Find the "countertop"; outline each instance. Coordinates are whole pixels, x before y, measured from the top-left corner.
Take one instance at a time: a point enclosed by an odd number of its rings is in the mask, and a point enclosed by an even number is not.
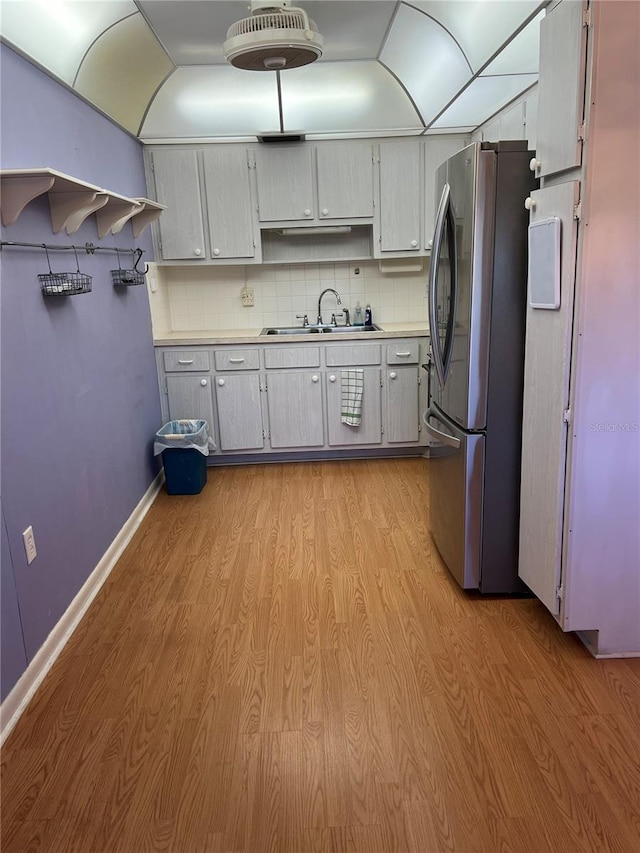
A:
[[[317,337],[306,334],[279,336],[278,335],[260,336],[261,329],[214,330],[167,332],[159,333],[154,340],[154,346],[205,345],[215,345],[235,343],[259,343],[279,344],[313,340],[317,341]],[[421,337],[429,334],[428,324],[424,322],[416,323],[407,322],[403,323],[387,323],[382,326],[380,331],[363,333],[359,332],[340,332],[332,338],[328,335],[321,336],[323,340],[370,340],[400,337]]]

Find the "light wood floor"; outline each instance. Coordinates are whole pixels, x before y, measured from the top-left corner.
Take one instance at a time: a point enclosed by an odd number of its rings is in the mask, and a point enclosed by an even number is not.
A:
[[[564,635],[536,599],[482,599],[462,593],[439,564],[427,534],[428,461],[412,459],[238,467],[212,470],[201,496],[170,497],[162,493],[80,626],[4,747],[2,781],[2,853],[143,853],[148,850],[175,853],[481,853],[565,853],[640,850],[640,660],[594,661],[574,637]]]

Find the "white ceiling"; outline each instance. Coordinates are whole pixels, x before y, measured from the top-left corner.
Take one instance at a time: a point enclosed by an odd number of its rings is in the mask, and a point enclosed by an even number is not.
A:
[[[281,72],[282,129],[275,72],[242,71],[227,64],[221,48],[230,24],[248,15],[248,0],[0,0],[0,33],[4,40],[144,141],[243,138],[270,131],[304,131],[310,136],[441,133],[471,131],[537,81],[539,24],[547,0],[299,0],[324,37],[324,53],[318,63]]]

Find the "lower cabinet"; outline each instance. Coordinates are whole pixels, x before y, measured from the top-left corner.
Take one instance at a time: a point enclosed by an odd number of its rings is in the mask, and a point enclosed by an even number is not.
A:
[[[420,437],[419,427],[420,423],[419,400],[418,367],[393,367],[386,370],[387,402],[386,421],[387,427],[386,440],[390,443],[397,443],[418,442]]]
[[[270,440],[270,446],[275,449],[319,447],[324,444],[322,389],[319,370],[305,371],[269,373],[267,377],[267,394]]]
[[[425,395],[421,393],[419,364],[426,359],[426,338],[391,338],[367,341],[351,340],[268,345],[199,347],[168,346],[157,350],[157,361],[165,420],[189,418],[206,420],[217,446],[214,453],[269,455],[274,452],[341,449],[427,446],[427,441],[420,429],[420,416],[426,405]],[[350,369],[362,369],[363,383],[361,422],[356,428],[342,423],[342,373]]]
[[[220,450],[225,451],[252,450],[264,448],[264,437],[260,393],[260,379],[258,374],[245,374],[217,375],[215,379],[215,392],[218,415]]]
[[[363,385],[361,423],[355,427],[342,423],[342,371],[334,368],[326,374],[327,415],[328,444],[332,446],[346,446],[382,443],[382,428],[381,373],[379,368],[363,368]]]
[[[179,375],[167,375],[166,380],[168,415],[168,420],[186,419],[203,419],[207,421],[210,431],[213,430],[214,418],[210,376],[178,374]]]

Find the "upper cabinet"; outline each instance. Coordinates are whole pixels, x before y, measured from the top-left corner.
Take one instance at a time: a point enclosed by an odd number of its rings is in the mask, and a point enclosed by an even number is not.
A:
[[[467,143],[466,136],[452,135],[419,139],[396,139],[374,144],[367,140],[306,142],[280,145],[221,143],[192,147],[151,146],[146,151],[150,192],[167,208],[160,223],[154,230],[158,257],[168,263],[229,264],[271,262],[293,262],[422,256],[429,252],[435,217],[435,171],[440,164]],[[286,228],[300,233],[283,233]]]
[[[197,151],[171,148],[152,151],[151,160],[157,200],[166,206],[166,212],[159,224],[158,239],[160,253],[163,260],[184,260],[205,259],[205,246]]]
[[[372,145],[367,143],[337,145],[329,144],[315,146],[307,144],[267,147],[258,147],[255,151],[256,177],[259,219],[261,223],[288,222],[319,224],[319,220],[369,219],[373,218],[373,174]]]
[[[320,219],[353,219],[362,217],[371,218],[374,212],[374,194],[372,145],[367,143],[346,145],[333,145],[317,146],[317,174],[318,214]]]
[[[541,21],[540,34],[540,61],[536,159],[537,163],[536,176],[543,177],[580,166],[582,159],[582,149],[584,110],[586,41],[587,37],[586,14],[586,2],[560,2]]]
[[[255,207],[252,201],[249,168],[248,152],[243,148],[221,145],[204,151],[203,156],[205,187],[205,194],[207,206],[211,259],[224,260],[238,258],[254,259],[256,253]]]
[[[379,192],[378,215],[375,222],[377,232],[374,236],[374,256],[383,257],[389,254],[398,255],[407,255],[423,253],[421,224],[422,220],[421,161],[421,143],[413,140],[403,142],[384,143],[379,146]]]
[[[255,155],[259,220],[263,222],[307,220],[315,217],[314,183],[312,168],[312,147],[305,145],[278,146],[272,148],[268,147],[256,148]]]

